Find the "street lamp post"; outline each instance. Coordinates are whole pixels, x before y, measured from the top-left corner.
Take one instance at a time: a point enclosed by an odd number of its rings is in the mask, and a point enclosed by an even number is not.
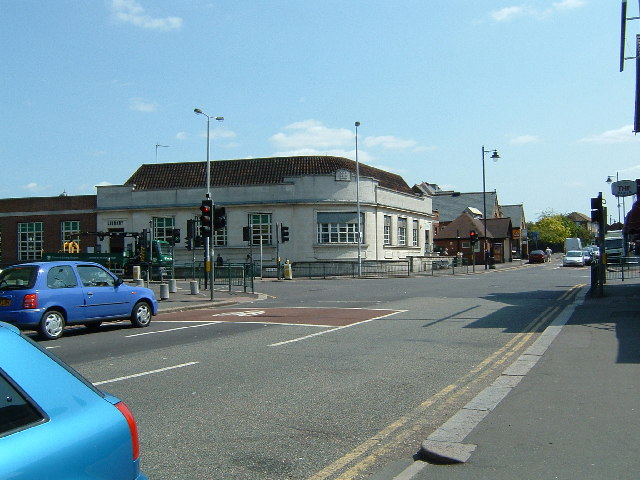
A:
[[[617,200],[618,218],[618,223],[621,223],[620,204],[620,197],[616,195]],[[613,182],[612,175],[609,175],[607,178],[606,183],[610,184]],[[619,180],[619,172],[616,172],[616,182],[620,181]],[[624,203],[624,199],[623,197],[623,201]]]
[[[210,121],[212,117],[219,121],[223,121],[225,117],[213,117],[208,115],[198,108],[195,108],[193,113],[207,117],[207,134],[206,169],[206,199],[210,199],[210,187],[211,181],[210,174]],[[205,264],[209,270],[209,278],[210,298],[212,302],[214,299],[214,291],[213,287],[214,279],[213,256],[213,238],[205,237],[205,253],[204,251]],[[213,236],[213,229],[211,233]]]
[[[358,224],[357,240],[358,276],[361,277],[362,275],[362,260],[361,247],[362,241],[361,224],[360,201],[359,189],[360,183],[360,173],[358,155],[358,127],[360,126],[360,122],[356,120],[355,125],[355,145],[356,167],[356,194],[357,216],[357,226]]]
[[[488,245],[487,234],[487,224],[486,201],[485,173],[485,157],[487,153],[492,153],[491,158],[496,162],[500,157],[496,149],[490,150],[486,150],[483,144],[482,149],[482,170],[483,192],[483,215],[484,237],[484,247],[485,269],[488,269],[488,253],[487,249]]]

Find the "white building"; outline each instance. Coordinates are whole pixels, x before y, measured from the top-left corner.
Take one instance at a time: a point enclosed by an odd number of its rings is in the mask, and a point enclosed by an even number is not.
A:
[[[263,261],[275,261],[277,255],[292,262],[329,260],[354,261],[358,255],[357,235],[356,162],[347,158],[327,156],[301,156],[217,161],[211,162],[210,195],[216,205],[226,207],[227,228],[216,232],[213,249],[229,262],[243,262],[251,251],[255,260],[260,254]],[[174,227],[181,230],[181,241],[175,248],[176,263],[192,261],[193,253],[184,247],[188,220],[199,222],[199,207],[206,194],[206,162],[143,164],[124,185],[97,187],[97,230],[134,232],[152,228],[154,238],[168,240]],[[364,260],[401,259],[418,256],[432,250],[433,215],[431,197],[413,191],[400,176],[360,163],[360,179],[359,198],[363,236],[361,255]],[[113,238],[106,237],[102,242],[103,251],[124,248],[124,244],[114,244]],[[279,225],[288,226],[290,241],[279,243]],[[251,242],[243,240],[243,227],[249,227]],[[114,242],[128,242],[132,240],[120,238]],[[200,248],[196,259],[202,257]]]

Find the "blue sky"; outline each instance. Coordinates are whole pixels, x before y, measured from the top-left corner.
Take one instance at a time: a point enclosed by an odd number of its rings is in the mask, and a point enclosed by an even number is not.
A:
[[[589,213],[589,198],[602,191],[609,202],[609,213],[617,217],[617,206],[605,181],[608,174],[634,180],[640,176],[639,138],[633,134],[635,63],[627,60],[624,73],[619,71],[620,1],[604,0],[406,0],[390,1],[215,0],[0,0],[0,34],[3,72],[0,93],[0,157],[4,166],[0,182],[0,198],[95,193],[95,185],[123,184],[141,163],[199,161],[206,159],[206,118],[193,113],[194,107],[226,120],[211,123],[211,156],[212,160],[303,154],[329,154],[355,158],[355,121],[362,122],[358,130],[359,161],[400,174],[411,185],[425,181],[460,191],[482,191],[482,146],[500,151],[500,161],[485,160],[487,190],[497,190],[501,204],[523,203],[528,221],[536,220],[542,211]],[[640,22],[628,21],[626,37],[627,55],[633,55]],[[628,16],[638,16],[638,3],[630,0]]]

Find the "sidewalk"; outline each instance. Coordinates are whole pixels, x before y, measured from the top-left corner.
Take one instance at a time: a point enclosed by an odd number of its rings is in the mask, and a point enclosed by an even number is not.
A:
[[[240,290],[233,291],[229,291],[228,287],[220,286],[214,286],[214,293],[212,302],[210,290],[205,290],[202,285],[197,294],[192,294],[189,281],[179,280],[176,282],[177,292],[169,292],[169,298],[165,299],[161,299],[161,288],[159,282],[153,282],[148,286],[154,291],[158,304],[158,309],[159,313],[182,310],[229,306],[237,303],[257,300],[262,296],[258,293],[244,292]]]
[[[640,479],[640,280],[606,283],[604,298],[585,298],[584,302],[578,301],[566,324],[550,326],[545,333],[553,334],[543,347],[529,351],[529,356],[539,356],[527,374],[519,375],[517,369],[527,362],[525,354],[501,376],[502,385],[494,385],[493,394],[501,397],[492,405],[492,392],[483,392],[442,427],[423,442],[422,457],[433,460],[436,453],[444,456],[440,460],[451,464],[437,465],[420,461],[396,464],[393,471],[380,472],[374,479],[416,480],[501,479]],[[470,427],[463,420],[475,416],[481,419]],[[515,384],[507,388],[505,377]],[[510,391],[500,396],[499,389]],[[448,443],[439,440],[455,440]]]

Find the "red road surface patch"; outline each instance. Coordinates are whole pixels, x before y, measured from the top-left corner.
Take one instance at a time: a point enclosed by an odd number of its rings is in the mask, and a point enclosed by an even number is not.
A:
[[[284,324],[327,326],[332,327],[345,326],[378,318],[387,317],[401,312],[401,310],[377,309],[331,308],[244,308],[242,309],[218,309],[192,310],[162,314],[155,318],[159,321],[184,322],[209,322],[213,321],[228,322],[242,322]]]

